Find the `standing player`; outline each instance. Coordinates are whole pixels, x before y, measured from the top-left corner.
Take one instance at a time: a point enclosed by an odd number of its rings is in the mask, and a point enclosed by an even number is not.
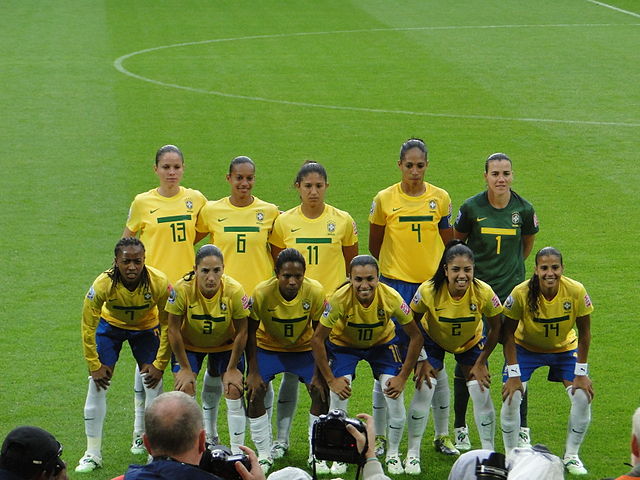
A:
[[[162,375],[168,361],[169,352],[159,348],[160,324],[166,329],[165,303],[174,297],[174,292],[165,274],[145,264],[145,249],[143,243],[134,237],[122,238],[116,245],[114,264],[111,269],[99,275],[90,287],[83,304],[82,332],[84,356],[88,364],[90,374],[88,391],[84,408],[85,430],[87,437],[87,448],[75,471],[81,473],[90,472],[102,466],[101,446],[103,425],[106,413],[106,392],[111,382],[122,344],[128,342],[144,379],[143,386],[148,403],[160,393],[162,386]]]
[[[209,242],[220,248],[225,259],[225,273],[241,283],[247,295],[251,296],[256,284],[273,276],[273,261],[269,249],[268,236],[279,213],[278,208],[274,205],[261,200],[252,194],[256,170],[254,162],[247,156],[238,156],[231,161],[226,179],[230,186],[230,195],[215,201],[209,201],[200,212],[196,227],[199,232],[210,235]],[[208,443],[218,444],[217,419],[218,405],[223,392],[220,377],[210,376],[209,370],[216,371],[212,368],[205,370],[202,389],[202,402]],[[295,395],[292,402],[278,405],[295,406],[298,384],[296,377],[292,382]],[[273,398],[273,389],[269,388],[270,396],[267,402],[272,406]],[[287,411],[283,415],[278,408],[279,416],[290,417]]]
[[[490,379],[487,363],[489,357],[499,340],[502,305],[490,286],[474,277],[474,256],[472,251],[458,240],[448,243],[434,277],[420,286],[411,304],[415,320],[421,324],[428,359],[420,367],[424,373],[439,380],[436,373],[443,368],[445,352],[453,353],[457,363],[461,366],[474,407],[474,415],[483,448],[493,450],[495,423],[495,414],[489,391]],[[409,437],[409,452],[420,452],[420,437]],[[417,412],[426,418],[430,401],[416,406],[423,408]],[[487,325],[486,342],[483,332],[483,315]],[[432,395],[432,389],[426,389],[427,394]]]
[[[145,243],[147,250],[147,264],[160,270],[167,275],[173,285],[186,273],[191,270],[194,264],[194,244],[205,236],[196,232],[196,222],[198,214],[207,200],[201,192],[180,185],[184,172],[184,157],[179,148],[173,145],[165,145],[156,151],[154,170],[159,180],[159,186],[136,196],[131,205],[122,238],[137,236]],[[144,430],[144,414],[145,396],[139,371],[136,367],[134,378],[134,392],[135,418],[131,452],[135,454],[147,453],[142,441]]]
[[[299,170],[294,183],[301,200],[301,204],[285,212],[276,219],[270,239],[272,255],[274,260],[283,248],[294,248],[300,251],[306,260],[306,276],[323,284],[325,294],[330,295],[346,279],[346,269],[350,261],[358,252],[358,241],[356,224],[350,214],[324,203],[326,191],[329,186],[326,169],[317,162],[307,161]],[[285,374],[278,401],[278,441],[274,443],[273,457],[278,458],[282,457],[288,448],[288,435],[296,404],[290,401],[294,393],[297,399],[298,386]],[[288,408],[289,415],[281,415],[280,411]],[[287,395],[283,397],[283,392],[287,386]]]
[[[252,437],[258,451],[259,460],[265,474],[273,464],[270,420],[264,405],[267,384],[279,373],[289,372],[305,384],[311,398],[309,421],[309,465],[312,466],[311,434],[313,424],[319,415],[327,412],[326,385],[316,371],[310,343],[313,332],[325,308],[325,298],[322,285],[316,281],[305,277],[305,259],[297,249],[289,248],[279,252],[275,266],[276,276],[259,284],[253,294],[252,306],[247,347],[248,366],[247,385],[248,414]],[[325,461],[316,461],[316,473],[330,473]]]
[[[422,139],[412,138],[402,144],[398,164],[402,177],[401,181],[379,192],[374,198],[369,215],[370,228],[369,239],[369,249],[371,254],[380,261],[381,281],[397,290],[406,302],[410,302],[420,284],[434,275],[446,243],[453,238],[453,231],[450,224],[451,202],[449,195],[446,191],[424,181],[426,170],[429,165],[427,147]],[[442,369],[439,376],[434,397],[435,449],[445,454],[458,454],[449,437],[448,425],[449,389],[446,371]],[[373,414],[376,424],[376,453],[381,456],[386,445],[385,429],[386,422],[385,403],[380,384],[375,381],[373,392]],[[425,401],[422,389],[416,391],[412,400],[408,424],[409,435],[422,435],[420,423],[415,421],[414,405]],[[396,328],[404,353],[408,341],[401,328]],[[419,463],[408,467],[410,473],[420,473]]]
[[[563,382],[571,403],[564,457],[563,461],[569,473],[579,475],[588,474],[578,454],[591,420],[591,401],[594,395],[592,383],[588,375],[588,354],[591,340],[590,315],[594,309],[589,296],[582,284],[563,275],[564,269],[561,252],[552,247],[545,247],[535,255],[535,271],[531,278],[515,287],[505,302],[504,349],[506,362],[501,419],[504,443],[506,452],[517,446],[519,427],[519,406],[522,394],[532,373],[539,367],[549,366],[549,381]],[[577,337],[574,327],[579,331]]]
[[[487,186],[487,190],[467,199],[460,208],[454,226],[454,234],[456,238],[464,241],[474,251],[475,261],[475,276],[489,284],[503,303],[514,286],[525,280],[524,261],[529,255],[533,247],[535,236],[539,229],[536,215],[533,206],[511,189],[513,178],[512,162],[505,153],[495,153],[486,158],[484,175]],[[467,451],[471,448],[465,416],[469,396],[464,377],[460,369],[456,367],[454,383],[454,421],[456,448]],[[526,395],[521,406],[521,428],[519,442],[520,447],[530,446],[529,431],[526,420]]]
[[[403,474],[404,470],[399,457],[399,447],[404,427],[406,415],[403,392],[406,382],[413,370],[421,347],[420,333],[415,323],[411,321],[410,308],[393,288],[379,282],[379,273],[377,261],[371,255],[359,255],[351,261],[348,283],[338,289],[331,298],[312,339],[312,348],[316,363],[330,389],[330,407],[345,410],[352,392],[351,382],[355,376],[357,364],[362,360],[370,364],[374,376],[383,386],[389,413],[389,442],[385,463],[390,474]],[[403,361],[398,347],[393,316],[410,339],[407,354]],[[336,461],[330,470],[333,475],[345,473],[347,465]],[[417,385],[423,384],[419,378]],[[329,365],[327,350],[331,361]]]
[[[246,346],[249,300],[240,284],[232,278],[224,274],[223,254],[215,245],[204,245],[197,251],[194,270],[177,283],[175,299],[170,299],[166,308],[168,315],[168,338],[173,352],[172,369],[175,375],[175,389],[195,396],[195,382],[205,356],[209,356],[207,368],[211,376],[221,376],[227,407],[227,415],[231,448],[236,453],[241,453],[238,445],[243,445],[246,424],[242,396],[244,392],[243,379],[244,363],[242,355]]]

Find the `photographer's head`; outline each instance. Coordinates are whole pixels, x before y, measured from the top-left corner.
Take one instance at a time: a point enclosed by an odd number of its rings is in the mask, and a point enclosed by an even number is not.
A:
[[[145,428],[144,443],[150,454],[155,457],[170,457],[187,463],[198,464],[200,455],[204,451],[205,437],[202,412],[195,399],[185,393],[177,391],[172,391],[160,395],[152,401],[145,411]]]
[[[16,428],[9,433],[3,442],[0,457],[0,468],[16,474],[17,478],[42,480],[55,478],[66,467],[64,462],[60,457],[62,453],[62,447],[52,434],[40,428],[31,426],[22,426]]]

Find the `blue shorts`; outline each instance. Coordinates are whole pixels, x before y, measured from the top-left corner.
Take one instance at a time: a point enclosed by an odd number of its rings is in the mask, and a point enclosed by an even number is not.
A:
[[[532,374],[538,367],[549,366],[548,380],[554,382],[561,382],[564,380],[571,382],[574,380],[575,375],[574,371],[577,357],[577,349],[564,352],[554,353],[540,353],[530,351],[520,345],[516,345],[517,358],[521,373],[521,381],[526,382],[531,378]],[[503,371],[503,382],[507,382],[508,377]]]
[[[368,362],[372,370],[375,379],[379,379],[380,374],[385,374],[396,376],[399,372],[402,366],[402,361],[399,349],[395,339],[390,342],[369,348],[363,349],[338,346],[328,341],[326,342],[330,366],[335,377],[340,377],[351,374],[353,379],[356,375],[356,368],[359,361],[364,360]]]
[[[434,369],[441,370],[444,366],[444,359],[446,351],[440,345],[433,341],[429,335],[424,330],[420,325],[420,329],[423,335],[424,341],[424,347],[427,354],[428,360]],[[485,337],[483,336],[478,343],[468,350],[462,353],[454,354],[457,363],[461,365],[473,366],[484,348]]]
[[[205,352],[195,352],[186,350],[186,354],[192,371],[197,375],[201,369],[205,356],[209,355],[208,362],[208,369],[211,374],[220,375],[226,371],[232,351],[214,352],[209,353]],[[172,353],[171,361],[173,374],[180,371],[180,366]],[[244,353],[238,363],[237,368],[242,372],[244,372]]]
[[[408,306],[421,284],[419,283],[412,283],[400,280],[390,278],[380,275],[380,281],[385,284],[395,289],[401,296]],[[391,317],[395,324],[395,331],[403,361],[406,357],[410,339],[404,330],[402,326],[398,324],[396,318]]]
[[[99,359],[102,364],[112,367],[117,363],[122,346],[125,341],[128,341],[134,357],[139,366],[146,364],[151,364],[156,358],[160,337],[160,331],[158,326],[145,330],[132,330],[124,329],[111,325],[101,317],[96,332],[95,337]]]
[[[284,352],[267,350],[257,347],[257,358],[259,373],[265,383],[271,382],[276,374],[287,372],[297,375],[302,382],[306,384],[310,384],[313,376],[315,367],[314,358],[311,351],[295,352]]]

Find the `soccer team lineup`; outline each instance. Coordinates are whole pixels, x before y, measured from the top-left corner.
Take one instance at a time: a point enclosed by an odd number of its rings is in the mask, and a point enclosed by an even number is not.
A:
[[[252,194],[258,166],[246,155],[231,160],[226,178],[231,194],[214,201],[181,184],[185,160],[179,147],[167,144],[156,152],[154,168],[159,186],[134,197],[121,238],[115,245],[113,266],[99,274],[86,293],[82,309],[82,345],[90,376],[84,410],[87,447],[74,471],[87,474],[103,466],[102,444],[108,391],[124,343],[128,343],[137,365],[134,385],[135,407],[131,453],[144,455],[144,407],[165,390],[163,375],[171,371],[174,389],[201,399],[207,445],[218,445],[223,431],[234,454],[251,441],[264,474],[289,453],[291,428],[301,382],[310,397],[307,466],[320,475],[344,476],[349,464],[314,458],[311,441],[313,425],[322,414],[339,409],[354,417],[348,406],[353,391],[371,392],[376,454],[388,475],[424,473],[430,459],[421,457],[422,443],[432,443],[437,455],[457,456],[473,447],[506,452],[531,446],[527,384],[535,369],[549,367],[549,380],[566,388],[568,425],[564,452],[558,452],[567,472],[582,476],[588,469],[578,454],[590,423],[593,392],[588,365],[592,302],[583,284],[563,275],[563,253],[552,246],[534,245],[539,226],[534,206],[512,189],[513,163],[507,153],[491,153],[484,162],[485,189],[455,206],[446,190],[426,181],[429,153],[424,140],[409,137],[398,149],[396,182],[379,192],[360,192],[372,200],[368,218],[368,245],[358,245],[358,228],[350,213],[324,202],[331,176],[319,162],[306,161],[291,175],[301,203],[287,211]],[[500,343],[505,367],[501,378],[491,378],[487,361]],[[355,376],[358,362],[370,365],[374,384]],[[502,404],[494,405],[490,390],[502,389]],[[430,416],[433,420],[434,438],[424,439]],[[527,277],[524,260],[532,256],[534,269]],[[445,358],[456,368],[452,379],[446,372]],[[130,382],[129,372],[119,371],[118,382]],[[473,446],[469,429],[475,429],[480,443]],[[276,375],[281,377],[279,392],[271,385]],[[224,396],[226,417],[217,413]],[[416,385],[405,395],[405,385]]]

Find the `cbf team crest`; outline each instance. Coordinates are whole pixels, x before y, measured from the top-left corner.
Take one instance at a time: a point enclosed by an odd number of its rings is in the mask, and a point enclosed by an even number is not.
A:
[[[336,227],[336,226],[335,222],[331,221],[330,220],[327,224],[327,229],[328,233],[332,234],[335,233]]]
[[[429,201],[429,208],[432,210],[436,209],[437,205],[436,201],[432,199],[432,200]]]
[[[193,202],[190,200],[186,200],[185,203],[186,207],[188,210],[192,210],[193,208]]]
[[[262,211],[258,211],[256,214],[256,221],[258,222],[262,222],[264,219],[264,213]]]
[[[512,223],[515,227],[516,226],[521,224],[521,217],[518,211],[512,213]]]

